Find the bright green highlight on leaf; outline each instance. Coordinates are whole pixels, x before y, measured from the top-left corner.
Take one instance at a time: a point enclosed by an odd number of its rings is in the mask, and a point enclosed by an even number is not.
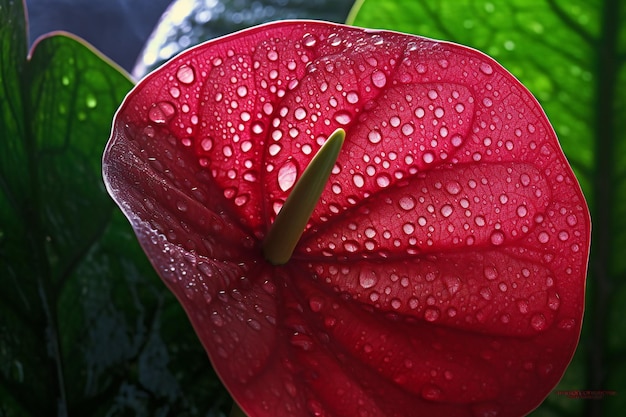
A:
[[[285,264],[290,258],[324,189],[344,142],[345,131],[340,128],[333,132],[318,152],[297,182],[271,227],[263,245],[264,256],[270,263],[277,265]]]

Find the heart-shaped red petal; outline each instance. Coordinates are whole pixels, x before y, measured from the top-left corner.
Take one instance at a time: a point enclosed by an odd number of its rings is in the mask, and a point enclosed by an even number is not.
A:
[[[120,107],[104,157],[104,174],[108,189],[128,217],[154,267],[183,304],[221,379],[249,416],[512,416],[527,413],[539,404],[560,379],[577,346],[583,311],[586,267],[590,238],[590,220],[585,200],[540,105],[516,79],[490,58],[470,48],[398,33],[373,31],[319,22],[279,22],[237,33],[199,46],[179,56],[141,81]],[[262,257],[261,242],[293,186],[329,134],[339,127],[346,129],[345,144],[326,188],[289,263],[274,267]]]

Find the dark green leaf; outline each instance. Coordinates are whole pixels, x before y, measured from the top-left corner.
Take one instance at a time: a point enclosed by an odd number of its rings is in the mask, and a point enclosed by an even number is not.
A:
[[[40,39],[27,57],[24,10],[22,1],[0,0],[0,287],[0,416],[73,415],[204,415],[224,395],[181,308],[156,276],[136,241],[130,227],[107,195],[101,179],[101,157],[115,110],[133,84],[126,75],[80,40],[64,35],[53,35]]]

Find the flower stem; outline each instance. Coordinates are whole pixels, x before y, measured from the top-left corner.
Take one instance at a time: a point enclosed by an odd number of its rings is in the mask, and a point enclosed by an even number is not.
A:
[[[268,233],[263,244],[263,252],[266,259],[274,265],[281,265],[288,262],[294,250],[325,187],[344,142],[345,131],[341,127],[330,135],[298,180],[277,216]]]

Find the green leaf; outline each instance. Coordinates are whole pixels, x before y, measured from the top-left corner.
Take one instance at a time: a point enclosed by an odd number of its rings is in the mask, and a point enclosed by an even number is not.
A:
[[[104,189],[101,177],[101,158],[115,110],[133,84],[126,75],[83,42],[71,36],[59,34],[40,38],[28,55],[23,2],[0,0],[0,288],[0,416],[78,415],[191,415],[208,411],[225,396],[180,306],[159,280],[141,250],[129,226]]]
[[[361,0],[352,11],[347,22],[357,26],[394,30],[468,45],[491,55],[516,76],[538,98],[558,135],[565,153],[577,175],[592,211],[593,227],[592,255],[589,267],[586,319],[577,355],[557,390],[626,390],[625,379],[617,377],[624,362],[613,362],[626,354],[626,333],[619,331],[623,327],[624,303],[615,295],[624,293],[626,280],[626,152],[626,4],[619,0],[572,1],[568,0],[421,0],[387,1]],[[613,410],[618,397],[607,397],[600,401],[575,401],[563,396],[551,395],[534,414],[543,416],[568,415],[603,415],[603,407]]]

